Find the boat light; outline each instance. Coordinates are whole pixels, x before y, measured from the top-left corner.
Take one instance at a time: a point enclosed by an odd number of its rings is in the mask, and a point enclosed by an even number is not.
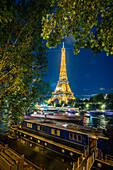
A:
[[[66,150],[62,149],[62,153],[66,152],[64,151]]]
[[[73,115],[70,113],[68,113],[68,116]]]
[[[47,143],[45,143],[45,146],[47,146]]]
[[[64,162],[64,159],[62,159],[62,162]]]
[[[66,127],[68,126],[68,124],[64,124],[61,126]]]
[[[98,136],[94,135],[88,135],[88,137],[94,139],[98,140]]]
[[[70,152],[70,156],[73,156],[73,154],[74,153]]]

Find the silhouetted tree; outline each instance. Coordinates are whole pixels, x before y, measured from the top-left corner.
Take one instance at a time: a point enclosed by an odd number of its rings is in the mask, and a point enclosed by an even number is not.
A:
[[[43,38],[47,40],[47,46],[50,47],[55,47],[59,44],[61,43],[60,40],[65,37],[66,37],[70,34],[72,34],[73,38],[76,40],[74,46],[74,53],[76,54],[80,52],[80,48],[91,48],[94,53],[100,53],[101,51],[105,51],[107,55],[112,54],[113,54],[113,50],[112,43],[113,36],[112,32],[113,26],[112,22],[113,18],[113,4],[112,0],[75,0],[52,0],[53,12],[47,14],[42,20],[44,24],[43,28],[43,32],[42,34]]]
[[[104,101],[104,97],[102,93],[98,94],[93,97],[93,102],[97,103],[98,102],[103,102]]]
[[[50,3],[51,5],[51,0],[30,0],[26,1],[22,0],[1,0],[0,3],[0,62],[0,107],[3,114],[8,114],[10,113],[10,116],[7,117],[16,121],[20,117],[23,112],[27,112],[34,107],[34,102],[40,100],[40,98],[44,97],[48,90],[48,85],[42,80],[46,76],[47,66],[48,68],[48,63],[46,55],[46,49],[44,48],[44,44],[43,40],[41,36],[42,30],[42,22],[41,20],[43,16],[45,16],[48,11],[51,10]],[[5,113],[4,108],[5,105],[4,102],[7,98],[7,108],[8,112]]]

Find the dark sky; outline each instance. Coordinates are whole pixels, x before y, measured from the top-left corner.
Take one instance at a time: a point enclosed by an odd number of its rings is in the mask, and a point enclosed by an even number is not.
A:
[[[107,93],[113,93],[113,57],[112,55],[106,56],[105,52],[95,55],[93,53],[90,49],[85,50],[81,49],[80,53],[76,55],[74,55],[73,50],[73,45],[75,41],[76,40],[73,40],[71,34],[70,36],[61,40],[61,44],[56,47],[58,48],[54,49],[49,49],[47,50],[48,56],[48,69],[47,74],[48,74],[45,80],[53,82],[52,83],[53,92],[55,90],[59,76],[60,71],[61,53],[62,44],[64,41],[64,45],[66,49],[66,61],[67,75],[69,82],[70,87],[75,97],[84,98],[88,98],[95,95],[95,94],[102,93],[105,95]]]

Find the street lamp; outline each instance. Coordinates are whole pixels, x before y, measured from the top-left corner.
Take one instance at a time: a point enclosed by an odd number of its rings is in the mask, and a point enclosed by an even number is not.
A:
[[[104,104],[101,106],[102,110],[105,110],[106,105]]]
[[[86,108],[88,109],[89,108],[89,104],[86,104]]]

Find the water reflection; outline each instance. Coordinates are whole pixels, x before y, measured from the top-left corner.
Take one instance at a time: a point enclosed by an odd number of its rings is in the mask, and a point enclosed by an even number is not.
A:
[[[35,144],[22,139],[14,140],[11,139],[6,136],[0,136],[0,141],[4,142],[4,143],[9,145],[9,147],[10,147],[20,154],[24,154],[26,158],[32,162],[40,167],[41,169],[46,170],[56,170],[60,169],[65,170],[72,170],[73,164],[74,161],[75,163],[75,160],[73,160],[67,157],[61,155],[57,153],[45,148]]]
[[[24,153],[26,157],[34,163],[36,164],[43,169],[48,170],[56,170],[61,169],[62,166],[62,170],[68,170],[66,169],[71,170],[72,168],[73,163],[74,159],[73,161],[70,159],[57,153],[43,147],[38,146],[33,143],[31,143],[22,139],[17,141],[17,146],[22,148],[22,154],[24,149],[25,151]]]
[[[97,127],[102,129],[106,129],[107,124],[111,122],[113,122],[113,116],[107,116],[103,114],[98,115],[94,114],[92,115],[91,115],[88,117],[84,117],[83,121],[83,125],[88,126],[92,126]]]
[[[7,122],[3,121],[5,122],[1,121],[0,122],[0,134],[5,134],[9,133],[10,129],[11,128],[7,126]]]
[[[90,121],[90,117],[92,116],[88,117],[84,117],[83,121],[84,125],[89,126],[91,125]]]
[[[99,115],[98,118],[99,123],[98,121],[98,127],[104,129],[105,129],[108,122],[106,119],[105,115]]]

